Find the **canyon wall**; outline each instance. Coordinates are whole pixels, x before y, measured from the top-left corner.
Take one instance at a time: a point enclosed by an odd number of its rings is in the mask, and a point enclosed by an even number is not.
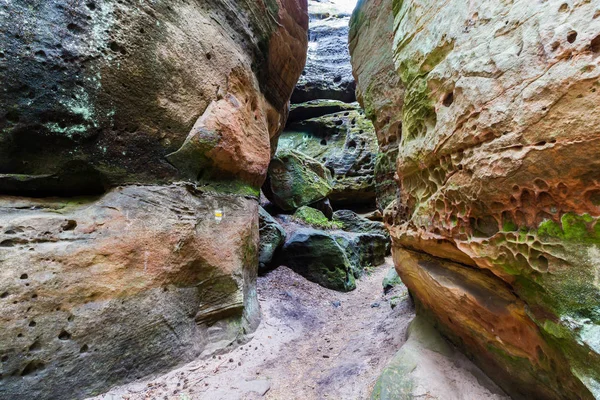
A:
[[[600,6],[591,1],[499,2],[361,0],[351,20],[350,43],[359,99],[376,127],[380,143],[394,172],[399,191],[384,215],[393,240],[395,266],[416,301],[418,313],[428,318],[514,398],[563,399],[600,397],[600,176],[600,108]]]
[[[111,0],[77,2],[1,0],[0,13],[0,197],[0,397],[27,399],[81,398],[238,343],[257,326],[259,318],[255,282],[258,260],[258,196],[277,139],[287,119],[288,101],[306,60],[308,19],[306,0],[124,2]]]

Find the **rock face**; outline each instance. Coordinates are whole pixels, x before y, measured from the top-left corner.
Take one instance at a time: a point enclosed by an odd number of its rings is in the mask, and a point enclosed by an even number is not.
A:
[[[408,329],[406,342],[386,367],[373,389],[371,400],[390,400],[424,398],[435,400],[486,399],[491,400],[505,400],[509,399],[484,373],[461,354],[439,334],[431,324],[421,316],[417,316],[411,323]]]
[[[309,47],[306,67],[291,98],[293,103],[301,103],[317,99],[330,99],[339,100],[347,103],[355,101],[355,84],[352,74],[352,68],[349,61],[348,42],[348,30],[350,14],[336,7],[336,4],[327,1],[309,0],[310,29],[309,34]]]
[[[3,322],[0,331],[3,376],[0,394],[1,398],[75,398],[104,389],[108,383],[128,381],[174,364],[236,341],[243,331],[252,331],[258,323],[258,307],[255,290],[258,206],[255,201],[233,196],[198,197],[184,186],[131,186],[115,189],[98,198],[76,198],[47,200],[13,197],[0,197],[0,256],[3,266],[0,281]],[[218,225],[213,215],[216,202],[223,209],[224,220]]]
[[[599,279],[600,211],[599,140],[600,115],[595,108],[600,96],[600,10],[595,2],[526,2],[499,3],[494,1],[460,2],[363,0],[353,16],[351,32],[353,62],[361,100],[375,121],[380,143],[399,142],[397,172],[400,191],[395,203],[388,208],[386,219],[391,232],[397,271],[415,298],[419,312],[430,320],[514,398],[600,398],[600,288]]]
[[[239,3],[217,0],[198,2],[127,2],[108,0],[72,2],[18,0],[0,3],[0,73],[3,89],[0,93],[0,307],[0,397],[30,399],[81,398],[237,343],[259,323],[255,284],[258,259],[258,192],[265,178],[272,150],[287,117],[287,102],[304,65],[308,20],[305,0],[268,0]]]

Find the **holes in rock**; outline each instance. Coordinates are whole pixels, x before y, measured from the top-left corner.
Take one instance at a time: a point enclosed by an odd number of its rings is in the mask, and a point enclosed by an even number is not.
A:
[[[45,58],[46,57],[46,53],[42,50],[37,50],[39,51],[35,52],[35,56],[42,58]]]
[[[86,3],[86,6],[92,11],[94,11],[96,8],[96,6],[94,2],[90,2]]]
[[[23,279],[28,279],[28,274],[25,273],[21,275],[20,278],[20,279],[25,280]]]
[[[562,13],[567,12],[568,12],[570,8],[568,4],[567,3],[563,3],[559,8],[559,10],[558,11]]]
[[[41,346],[40,342],[36,340],[36,341],[29,346],[28,350],[31,352],[33,352],[41,350]]]
[[[5,298],[9,296],[9,293],[7,292],[2,292],[4,293],[0,294],[0,298]]]
[[[342,81],[342,76],[340,75],[336,76],[335,76],[333,80],[334,83],[338,83]]]
[[[328,144],[327,143],[326,139],[322,139],[320,142],[320,144],[324,146]]]
[[[28,326],[30,327],[34,327],[36,326],[36,322],[32,320],[29,324]]]
[[[343,120],[339,119],[341,120],[336,120],[335,123],[336,126],[339,126],[343,124]]]
[[[118,44],[118,43],[114,41],[109,44],[109,46],[110,50],[114,52],[120,53],[124,55],[127,54],[126,49]]]
[[[548,259],[547,258],[543,256],[539,256],[537,259],[537,265],[539,270],[544,272],[548,271],[549,265]]]
[[[600,35],[597,36],[591,40],[590,45],[590,50],[595,53],[600,53]]]
[[[61,340],[65,341],[70,340],[71,336],[71,334],[65,330],[62,330],[58,337]]]
[[[83,32],[83,30],[79,25],[72,23],[71,23],[67,25],[67,29],[71,32],[75,34],[79,34],[79,33]]]
[[[454,94],[453,92],[449,92],[451,93],[446,94],[442,102],[444,106],[448,107],[453,104],[454,98]]]
[[[549,186],[548,185],[545,181],[539,178],[536,178],[534,181],[534,185],[541,190],[547,190]]]
[[[27,364],[27,365],[23,370],[21,373],[21,376],[25,376],[30,375],[45,368],[45,364],[42,362],[38,360],[34,360]]]
[[[17,111],[13,110],[9,111],[8,111],[5,116],[6,120],[10,122],[15,123],[19,122],[20,118],[19,114]]]
[[[570,31],[567,35],[567,41],[570,43],[574,43],[578,35],[576,31]]]
[[[5,56],[4,52],[0,52],[0,58],[5,58]]]
[[[0,360],[1,362],[5,362],[8,361],[8,356],[5,355],[1,357]]]
[[[89,350],[89,348],[87,344],[84,344],[80,349],[80,353],[87,353]]]
[[[592,190],[587,192],[585,196],[588,202],[597,207],[600,206],[600,190]]]
[[[355,140],[350,140],[348,144],[348,148],[351,149],[356,149],[357,144]]]
[[[212,54],[210,53],[206,53],[206,56],[207,60],[211,60],[212,58]]]
[[[77,222],[74,220],[69,220],[62,226],[62,230],[65,231],[69,231],[75,229],[77,226]]]

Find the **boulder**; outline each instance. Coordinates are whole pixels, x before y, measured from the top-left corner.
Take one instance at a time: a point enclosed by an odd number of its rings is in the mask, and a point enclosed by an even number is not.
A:
[[[355,279],[351,262],[344,249],[335,236],[329,232],[310,228],[300,228],[293,231],[288,237],[278,257],[279,264],[287,266],[307,279],[327,288],[344,292],[354,290],[356,286]]]
[[[600,288],[598,270],[600,219],[600,159],[599,65],[600,21],[597,3],[533,2],[522,0],[506,3],[494,1],[462,2],[363,0],[352,18],[351,47],[361,100],[374,120],[380,141],[395,137],[399,143],[396,170],[398,188],[397,201],[385,215],[393,241],[396,269],[415,298],[418,312],[429,319],[514,398],[562,399],[567,398],[591,399],[600,397]]]
[[[290,211],[326,198],[331,192],[331,174],[321,163],[312,158],[293,150],[281,150],[271,161],[268,172],[267,180],[263,188],[264,194],[282,210]]]
[[[317,99],[332,99],[349,103],[356,100],[355,91],[355,84],[350,63],[350,58],[348,50],[348,30],[350,15],[346,10],[342,10],[337,4],[328,1],[322,2],[311,0],[309,4],[310,29],[309,34],[309,46],[307,63],[292,96],[291,103],[302,103]]]
[[[378,234],[345,232],[340,230],[327,230],[302,227],[292,223],[285,226],[288,233],[287,241],[277,255],[277,264],[285,265],[312,281],[331,289],[342,291],[349,291],[355,288],[355,278],[361,277],[365,268],[379,265],[384,263],[386,254],[389,248],[389,238]],[[336,228],[336,226],[328,225],[327,228]],[[323,227],[315,223],[314,226]]]
[[[375,162],[378,153],[377,140],[372,123],[365,116],[356,104],[355,109],[300,121],[289,125],[279,139],[279,149],[294,149],[307,155],[321,162],[331,171],[333,178],[333,189],[329,197],[333,205],[337,207],[342,207],[368,205],[375,206],[375,182],[374,178]]]
[[[259,262],[259,270],[265,270],[270,265],[275,253],[283,244],[286,237],[286,233],[282,226],[266,211],[261,207],[259,207],[259,234],[260,238],[258,262]]]
[[[390,267],[382,282],[383,289],[385,293],[387,293],[397,286],[402,285],[402,282],[394,267]]]

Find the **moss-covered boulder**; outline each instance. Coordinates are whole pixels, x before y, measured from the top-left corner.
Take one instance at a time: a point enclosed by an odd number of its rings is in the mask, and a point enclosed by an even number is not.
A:
[[[287,266],[311,281],[315,282],[327,288],[345,292],[355,289],[355,278],[350,260],[344,248],[333,235],[328,232],[311,228],[298,228],[289,236],[278,257],[279,264]]]
[[[331,171],[333,178],[333,190],[330,196],[331,203],[337,207],[364,205],[375,205],[375,181],[374,176],[376,156],[378,152],[377,139],[372,123],[364,115],[364,113],[355,102],[355,109],[325,115],[296,122],[289,125],[281,136],[279,142],[279,149],[294,149],[307,155],[321,162]]]
[[[274,203],[283,210],[290,211],[326,198],[332,192],[331,181],[331,174],[320,162],[299,152],[292,150],[282,150],[272,159],[269,167],[267,179],[263,187],[265,195]]]
[[[276,250],[282,246],[286,237],[286,233],[282,226],[266,211],[261,207],[259,207],[259,234],[260,238],[259,245],[259,255],[258,259],[259,263],[259,270],[265,270],[271,263]]]

